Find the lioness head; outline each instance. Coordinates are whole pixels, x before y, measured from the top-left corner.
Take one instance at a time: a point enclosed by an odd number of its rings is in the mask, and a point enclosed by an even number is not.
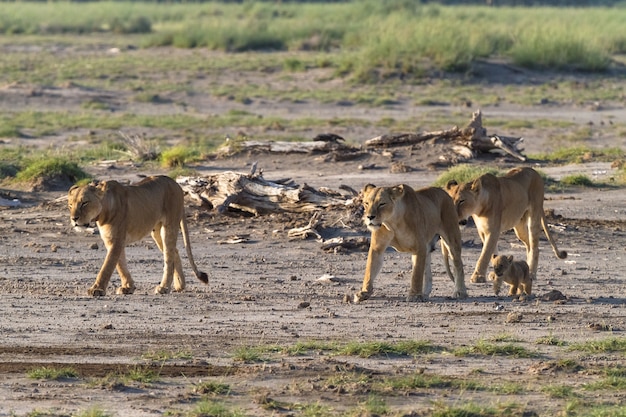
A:
[[[499,277],[503,276],[513,263],[513,256],[509,256],[499,255],[493,254],[492,256],[491,263],[494,269],[495,274]]]
[[[386,220],[390,219],[393,215],[395,204],[404,194],[404,185],[400,185],[392,187],[377,187],[371,184],[367,184],[361,192],[364,211],[363,219],[365,224],[370,231],[374,231],[381,227]]]
[[[453,199],[459,221],[461,224],[465,224],[467,220],[472,214],[476,212],[478,204],[478,195],[480,191],[480,183],[478,180],[462,184],[458,184],[456,180],[452,180],[447,183],[445,190]]]
[[[68,205],[70,213],[70,217],[72,226],[86,227],[98,217],[102,209],[101,201],[103,192],[94,182],[88,185],[70,187],[68,194]]]

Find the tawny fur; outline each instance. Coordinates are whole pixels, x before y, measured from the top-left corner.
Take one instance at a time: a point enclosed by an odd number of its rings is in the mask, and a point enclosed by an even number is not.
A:
[[[371,239],[366,268],[361,291],[354,295],[354,301],[359,302],[369,298],[373,291],[373,284],[382,267],[385,249],[392,247],[401,252],[411,253],[413,266],[408,300],[421,300],[428,297],[432,288],[432,277],[430,265],[430,253],[440,235],[443,256],[447,273],[455,284],[454,297],[467,298],[461,254],[461,237],[453,202],[446,192],[438,188],[427,188],[416,191],[406,184],[392,187],[376,187],[368,183],[361,192],[364,210],[363,220],[371,233]],[[450,270],[449,256],[453,259],[454,273]]]
[[[164,176],[149,177],[134,185],[123,185],[115,181],[108,181],[81,186],[73,186],[68,192],[68,203],[72,225],[82,227],[96,221],[102,239],[107,250],[107,255],[94,283],[88,291],[89,296],[102,296],[106,294],[106,289],[115,268],[121,277],[121,286],[117,290],[117,294],[130,294],[134,292],[135,285],[127,266],[125,248],[127,244],[138,241],[150,233],[164,257],[164,269],[162,281],[155,289],[155,293],[168,293],[174,280],[174,291],[183,291],[186,285],[180,257],[176,245],[179,229],[181,230],[189,261],[196,277],[204,283],[209,283],[207,274],[198,270],[194,261],[189,240],[184,207],[184,195],[180,186],[171,178]]]
[[[497,177],[491,174],[485,174],[473,181],[459,185],[454,179],[447,184],[446,190],[453,199],[459,221],[465,221],[470,215],[474,219],[483,247],[471,278],[471,282],[484,282],[491,255],[496,253],[498,239],[502,232],[513,228],[518,238],[524,243],[527,253],[527,261],[532,279],[536,278],[539,250],[539,238],[543,230],[556,256],[561,259],[567,258],[566,251],[559,251],[546,223],[543,206],[544,196],[544,183],[540,175],[532,168],[515,168],[502,177]]]
[[[493,287],[495,295],[499,295],[503,281],[510,286],[508,296],[525,295],[531,295],[532,291],[532,282],[528,264],[525,260],[514,261],[513,256],[496,255],[494,254],[491,261],[494,270],[490,275],[490,279],[493,280]]]

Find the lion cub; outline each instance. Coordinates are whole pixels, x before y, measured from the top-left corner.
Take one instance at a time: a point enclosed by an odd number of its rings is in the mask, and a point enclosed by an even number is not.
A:
[[[495,294],[498,295],[501,289],[502,281],[510,285],[508,296],[513,296],[520,294],[530,295],[532,291],[532,282],[528,265],[526,261],[522,260],[518,261],[514,261],[512,256],[497,255],[495,253],[490,261],[495,271],[490,274],[490,279],[494,281],[493,286]]]

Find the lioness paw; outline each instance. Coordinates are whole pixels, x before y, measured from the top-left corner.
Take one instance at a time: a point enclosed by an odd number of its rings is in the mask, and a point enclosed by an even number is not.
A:
[[[470,281],[473,283],[485,283],[486,281],[486,280],[485,276],[480,274],[474,273],[471,278]]]
[[[95,297],[105,296],[106,295],[106,291],[103,289],[102,289],[95,287],[90,287],[88,291],[88,295]]]
[[[135,289],[134,285],[133,287],[121,287],[117,288],[116,293],[116,294],[121,295],[133,294],[135,290]]]
[[[364,291],[360,291],[360,292],[354,294],[353,302],[356,303],[358,303],[366,300],[370,298],[371,294],[368,292]]]
[[[155,289],[155,294],[168,294],[170,291],[170,289],[165,287],[163,287],[159,285]]]
[[[416,294],[418,295],[408,295],[406,301],[409,302],[420,302],[425,301],[425,297],[421,294]]]
[[[465,299],[468,298],[468,295],[466,290],[455,290],[454,295],[453,293],[453,298],[461,299]]]

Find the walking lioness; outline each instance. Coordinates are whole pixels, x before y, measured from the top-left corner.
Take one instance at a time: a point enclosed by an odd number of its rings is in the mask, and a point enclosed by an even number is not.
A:
[[[400,185],[392,187],[377,187],[368,183],[361,192],[363,203],[365,224],[371,232],[371,239],[362,290],[354,295],[354,301],[358,302],[368,299],[372,293],[374,280],[382,268],[385,250],[390,246],[398,251],[411,253],[413,266],[408,301],[421,300],[428,297],[432,288],[432,276],[430,264],[430,255],[439,234],[441,238],[442,252],[447,273],[455,284],[454,297],[467,298],[461,254],[461,236],[452,199],[440,188],[427,188],[416,191],[408,185]],[[450,269],[449,260],[451,254],[455,271],[454,276]]]
[[[539,239],[542,228],[557,258],[563,259],[567,257],[567,252],[558,250],[555,242],[547,226],[543,207],[544,195],[544,182],[540,175],[532,168],[514,168],[501,178],[490,174],[485,174],[473,181],[459,185],[455,180],[447,182],[446,190],[453,199],[459,220],[463,222],[471,215],[474,219],[483,247],[470,282],[485,282],[486,272],[492,255],[497,250],[497,242],[501,233],[513,228],[518,238],[524,243],[527,253],[527,262],[530,269],[531,279],[535,279],[537,270],[539,250]]]
[[[174,277],[174,291],[182,291],[186,286],[180,257],[176,245],[179,227],[182,233],[189,261],[197,278],[204,283],[208,283],[208,277],[206,273],[198,271],[192,255],[184,209],[183,191],[175,181],[165,176],[149,177],[134,185],[123,185],[115,181],[108,181],[81,186],[73,186],[69,191],[68,202],[72,226],[86,226],[95,220],[107,250],[107,255],[92,287],[88,290],[88,294],[94,296],[104,296],[113,271],[116,267],[120,276],[122,285],[117,290],[117,294],[132,294],[136,288],[126,264],[125,245],[141,239],[150,233],[164,257],[164,271],[161,283],[155,288],[155,293],[168,293]]]

